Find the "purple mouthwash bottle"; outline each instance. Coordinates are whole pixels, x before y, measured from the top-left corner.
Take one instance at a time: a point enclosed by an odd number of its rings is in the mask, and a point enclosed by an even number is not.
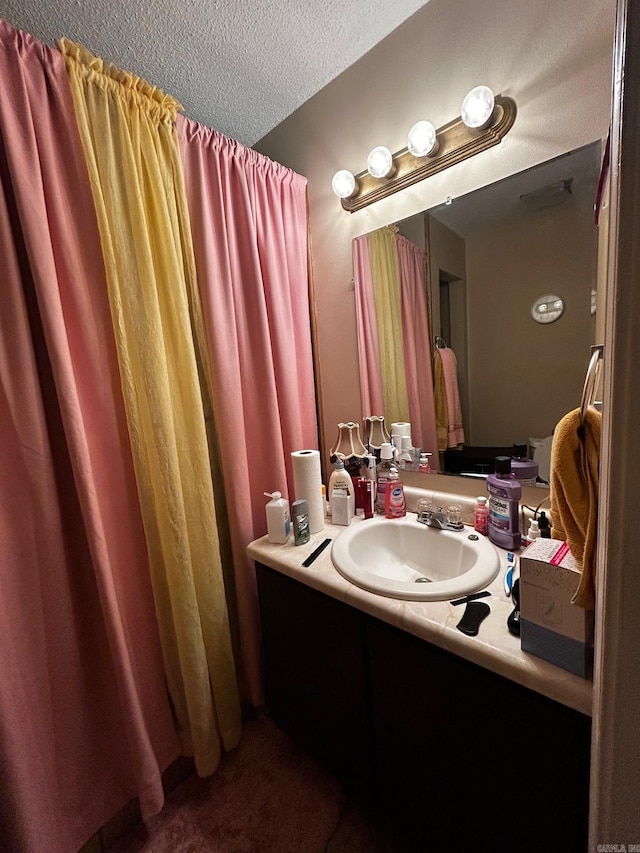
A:
[[[498,546],[508,550],[518,550],[521,545],[521,536],[519,528],[519,502],[522,492],[521,483],[511,474],[511,458],[503,455],[495,458],[495,474],[487,476],[487,487],[489,494],[489,510],[488,531],[489,539]]]

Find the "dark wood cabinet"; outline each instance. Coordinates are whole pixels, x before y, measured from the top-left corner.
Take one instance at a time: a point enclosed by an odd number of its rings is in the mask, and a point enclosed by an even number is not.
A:
[[[390,823],[414,839],[419,850],[551,851],[586,851],[587,844],[590,718],[314,590],[260,564],[257,568],[265,654],[268,705],[275,722],[355,790],[364,794]]]

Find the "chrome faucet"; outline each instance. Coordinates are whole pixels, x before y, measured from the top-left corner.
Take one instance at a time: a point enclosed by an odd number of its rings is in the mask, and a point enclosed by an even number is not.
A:
[[[429,508],[419,509],[417,516],[417,521],[425,526],[432,527],[443,530],[450,530],[459,531],[464,529],[464,525],[460,518],[459,508],[455,508],[451,507],[447,516],[440,506],[436,510]]]

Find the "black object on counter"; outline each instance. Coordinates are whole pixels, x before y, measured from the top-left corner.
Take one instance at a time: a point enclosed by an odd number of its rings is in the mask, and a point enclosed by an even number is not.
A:
[[[549,519],[546,515],[544,511],[540,511],[538,518],[538,522],[541,538],[551,538],[551,529]]]
[[[456,628],[468,636],[477,636],[480,624],[490,614],[490,608],[486,603],[475,601],[467,603],[462,619],[461,619]]]
[[[306,567],[310,566],[326,547],[332,542],[332,538],[327,538],[303,561],[302,566]]]
[[[515,605],[514,609],[507,619],[507,626],[510,633],[515,636],[520,636],[520,601],[519,584],[520,580],[518,577],[514,583],[512,589],[512,598]]]

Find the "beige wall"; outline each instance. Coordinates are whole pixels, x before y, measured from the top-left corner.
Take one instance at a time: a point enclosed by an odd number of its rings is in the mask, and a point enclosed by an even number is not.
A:
[[[480,230],[466,240],[468,285],[467,290],[470,401],[469,443],[479,445],[509,445],[514,442],[526,443],[530,437],[549,436],[561,417],[579,404],[594,333],[594,321],[590,312],[590,293],[595,284],[597,264],[597,236],[593,222],[592,200],[584,196],[580,199],[570,197],[563,205],[518,218],[499,227],[492,225],[488,234]],[[530,317],[530,308],[535,298],[546,293],[558,294],[564,298],[565,311],[561,319],[551,324],[538,324]]]
[[[609,0],[537,0],[433,0],[264,138],[254,147],[308,177],[318,331],[318,350],[321,366],[326,451],[334,438],[338,421],[361,420],[351,256],[351,238],[442,203],[449,196],[459,196],[606,135],[610,113],[614,3]],[[356,213],[345,213],[330,188],[332,176],[340,167],[359,172],[365,167],[368,150],[376,144],[385,144],[394,152],[405,146],[407,129],[419,118],[428,118],[438,127],[459,115],[460,102],[468,90],[481,82],[517,101],[518,113],[514,127],[500,145]]]

